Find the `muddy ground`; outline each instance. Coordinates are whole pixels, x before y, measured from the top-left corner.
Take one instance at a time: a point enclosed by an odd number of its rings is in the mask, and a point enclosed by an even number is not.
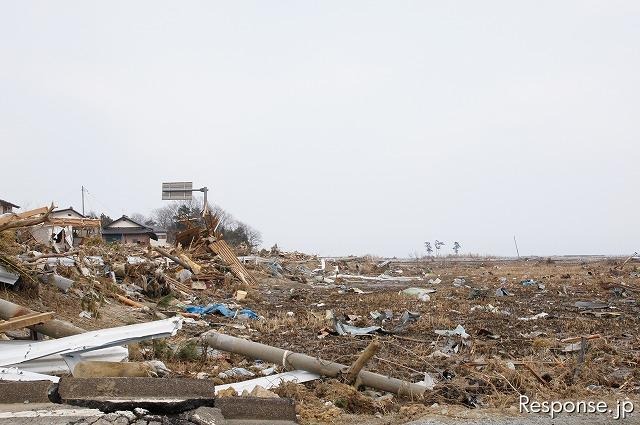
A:
[[[538,400],[577,399],[591,400],[637,398],[640,391],[640,333],[639,318],[640,264],[631,262],[621,268],[621,261],[567,262],[538,260],[498,261],[489,259],[466,262],[444,259],[382,264],[367,257],[328,262],[326,280],[296,272],[299,265],[309,271],[319,266],[317,259],[281,256],[277,261],[285,267],[281,276],[275,276],[271,268],[254,264],[251,269],[259,283],[255,288],[236,283],[216,284],[204,291],[192,291],[193,299],[182,297],[144,300],[150,309],[143,312],[107,299],[93,319],[80,318],[82,287],[66,294],[43,284],[38,294],[4,289],[1,297],[39,311],[51,311],[83,328],[94,329],[146,321],[180,311],[185,303],[204,305],[213,302],[232,302],[237,289],[247,290],[248,297],[236,303],[260,314],[262,320],[243,320],[207,315],[197,324],[189,324],[172,340],[153,342],[132,350],[132,358],[161,358],[176,375],[213,379],[216,383],[231,382],[239,378],[219,379],[217,374],[237,365],[258,372],[260,365],[236,355],[216,352],[203,356],[189,340],[210,329],[350,365],[374,337],[381,341],[381,349],[366,366],[368,370],[415,382],[423,380],[426,372],[436,383],[423,400],[409,400],[367,389],[357,390],[336,380],[320,380],[303,384],[288,384],[275,392],[296,399],[302,423],[402,423],[427,415],[482,411],[514,412],[520,392]],[[395,332],[358,336],[336,335],[327,309],[338,319],[359,326],[380,325]],[[351,277],[334,279],[331,275],[335,263],[343,274],[376,276],[382,273],[399,278],[420,277],[414,281],[372,281]],[[426,301],[398,293],[409,286],[434,289]],[[462,324],[469,338],[439,336],[433,331],[453,329]],[[419,313],[421,317],[401,329],[396,329],[404,311]],[[382,323],[373,320],[371,313],[392,310],[392,318]],[[599,334],[590,340],[562,343],[562,339]],[[596,302],[600,305],[576,307],[578,301]],[[500,297],[495,293],[500,287],[507,291]],[[521,283],[529,279],[536,281],[528,285]]]

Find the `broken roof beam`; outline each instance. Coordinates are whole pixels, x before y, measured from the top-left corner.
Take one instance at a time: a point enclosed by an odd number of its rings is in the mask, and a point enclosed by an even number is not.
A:
[[[54,258],[65,258],[69,257],[72,261],[71,257],[79,253],[79,250],[73,249],[63,253],[51,253],[41,254],[35,255],[31,257],[26,257],[23,263],[33,264],[43,259]],[[24,256],[20,258],[25,258]]]
[[[47,224],[49,224],[63,227],[70,226],[78,228],[101,228],[101,219],[81,218],[55,217],[49,217],[46,221]]]

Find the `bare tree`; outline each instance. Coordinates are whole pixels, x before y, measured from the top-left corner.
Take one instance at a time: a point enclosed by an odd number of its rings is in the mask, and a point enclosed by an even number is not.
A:
[[[425,243],[424,241],[425,248],[429,257],[430,255],[431,257],[433,250],[431,243],[432,242],[427,241]]]
[[[436,239],[434,243],[435,248],[437,253],[437,255],[439,255],[439,251],[441,248],[441,247],[445,245],[445,243],[440,241]]]
[[[462,247],[460,243],[456,241],[455,241],[452,248],[455,253],[455,255],[458,255],[460,248]]]
[[[247,240],[251,248],[256,248],[261,245],[262,241],[262,237],[260,232],[248,225],[243,223],[240,224],[244,227],[245,233],[247,237]]]
[[[148,220],[147,217],[140,213],[139,213],[135,212],[137,213],[132,213],[130,217],[132,220],[138,223],[143,224]]]

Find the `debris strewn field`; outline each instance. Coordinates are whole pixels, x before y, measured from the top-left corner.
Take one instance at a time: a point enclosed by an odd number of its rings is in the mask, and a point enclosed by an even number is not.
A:
[[[351,366],[373,340],[378,342],[374,353],[364,366],[365,370],[425,386],[424,396],[395,394],[347,383],[344,376],[311,378],[306,383],[288,382],[276,388],[253,388],[264,397],[289,397],[296,401],[301,423],[335,423],[375,421],[380,415],[400,423],[449,406],[453,409],[513,409],[521,393],[537,399],[579,399],[638,398],[640,379],[637,365],[640,360],[639,312],[640,266],[635,260],[623,264],[623,259],[558,258],[554,259],[434,258],[407,260],[364,257],[324,258],[303,254],[265,251],[238,258],[215,232],[215,217],[205,227],[187,230],[182,245],[163,249],[107,244],[95,240],[60,254],[33,242],[25,227],[1,233],[1,254],[3,270],[20,278],[18,283],[3,285],[1,298],[37,312],[53,312],[56,319],[63,319],[87,331],[184,316],[183,329],[172,337],[129,344],[129,362],[162,361],[170,376],[207,379],[218,385],[277,375],[287,370],[283,364],[267,363],[207,346],[205,333],[213,331]],[[28,338],[28,331],[12,329],[5,333],[11,338]],[[236,391],[226,390],[217,396],[237,396]]]

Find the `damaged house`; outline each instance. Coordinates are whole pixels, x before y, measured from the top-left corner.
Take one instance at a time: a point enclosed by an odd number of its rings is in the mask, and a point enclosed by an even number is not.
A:
[[[151,240],[158,241],[158,237],[153,228],[139,223],[124,215],[103,227],[102,232],[103,239],[107,242],[116,242],[136,244],[149,245]]]
[[[99,219],[88,218],[75,210],[71,207],[65,209],[55,210],[51,212],[45,222],[30,228],[30,232],[34,239],[41,243],[52,247],[59,252],[63,252],[71,248],[81,245],[85,239],[100,235],[100,230],[101,224]]]
[[[0,199],[0,214],[4,214],[11,213],[13,212],[13,208],[20,208],[20,207],[14,204],[4,200]]]
[[[100,226],[97,226],[98,222],[84,215],[77,211],[72,207],[64,209],[55,210],[49,215],[50,219],[61,224],[68,223],[73,225],[73,230],[74,246],[81,244],[84,239],[89,237],[100,236]],[[84,224],[91,224],[89,225],[82,225]]]

